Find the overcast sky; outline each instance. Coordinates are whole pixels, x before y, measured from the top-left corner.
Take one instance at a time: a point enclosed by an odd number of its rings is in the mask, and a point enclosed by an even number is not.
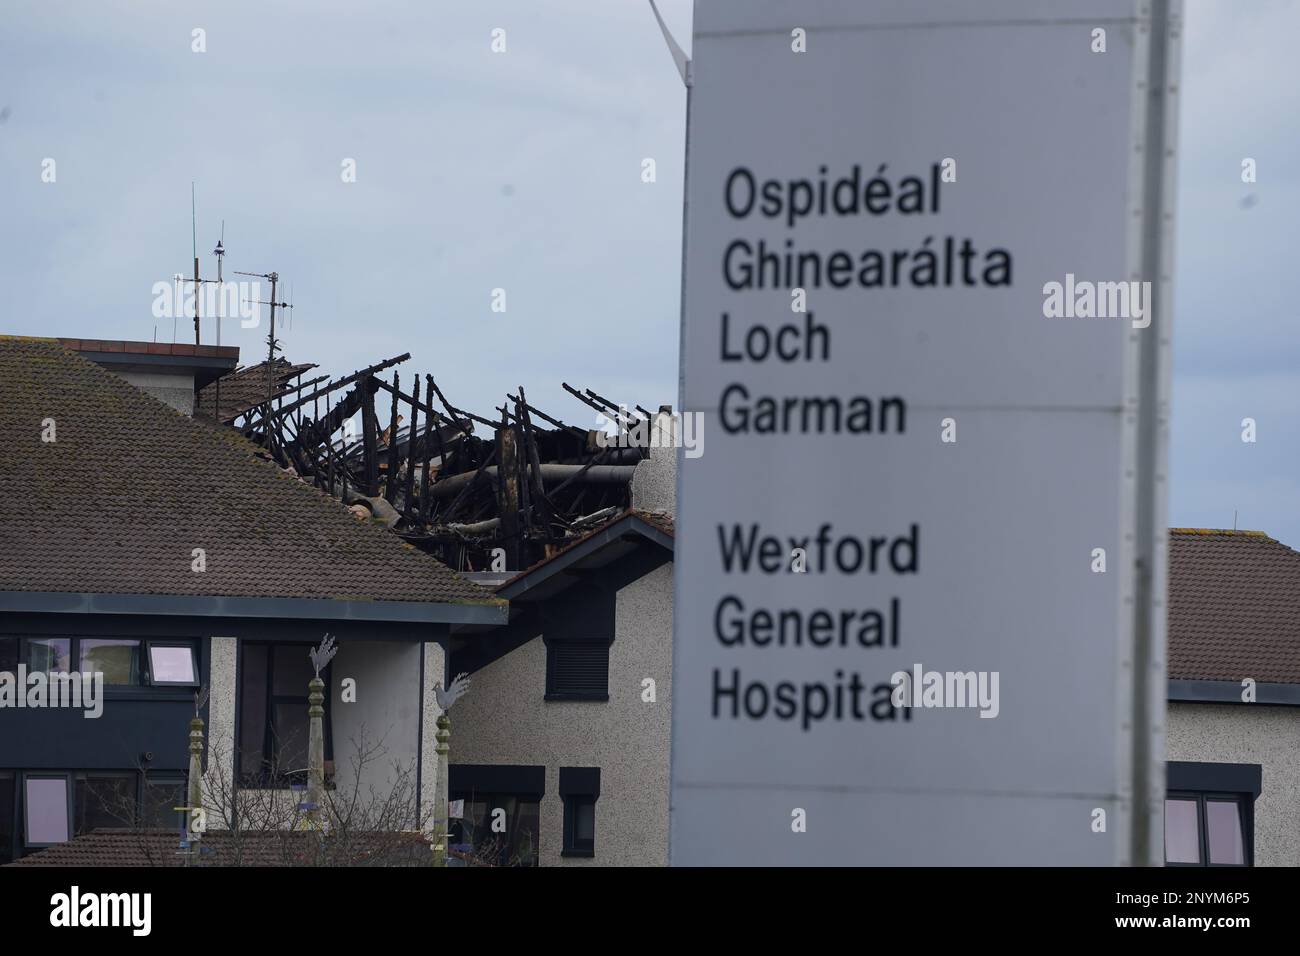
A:
[[[197,183],[198,243],[204,274],[215,273],[211,252],[225,219],[226,271],[280,272],[297,304],[283,337],[287,357],[337,375],[405,351],[414,356],[399,373],[433,372],[453,402],[484,414],[520,383],[536,405],[578,424],[593,425],[591,413],[560,389],[561,380],[649,407],[676,402],[684,92],[645,0],[203,3],[106,0],[76,4],[6,0],[0,24],[0,274],[8,302],[2,332],[171,341],[173,322],[152,317],[153,284],[191,267],[190,183]],[[1293,259],[1300,212],[1300,73],[1295,66],[1298,0],[1187,0],[1180,143],[1171,525],[1224,527],[1257,528],[1300,547],[1300,357]],[[226,322],[222,343],[240,345],[244,362],[260,359],[265,331]],[[669,25],[689,48],[691,0],[661,0]],[[1244,417],[1258,421],[1256,444],[1239,440]],[[1240,182],[1244,157],[1257,161],[1258,183]],[[507,53],[491,52],[491,31],[505,28]],[[644,158],[656,160],[657,183],[640,181]],[[56,183],[41,183],[41,162],[56,160]],[[495,288],[506,289],[506,313],[490,311]],[[206,53],[191,52],[194,28],[206,30]],[[356,160],[356,183],[340,181],[344,159]],[[184,319],[176,337],[193,341]]]

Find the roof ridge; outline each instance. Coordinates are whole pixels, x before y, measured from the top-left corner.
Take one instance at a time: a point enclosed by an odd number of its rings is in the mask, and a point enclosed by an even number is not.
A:
[[[1188,527],[1171,527],[1168,531],[1172,534],[1213,535],[1220,535],[1262,537],[1271,540],[1275,540],[1264,531],[1240,529],[1223,529]]]

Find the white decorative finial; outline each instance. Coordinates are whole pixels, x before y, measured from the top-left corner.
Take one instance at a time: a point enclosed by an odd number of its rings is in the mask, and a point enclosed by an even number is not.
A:
[[[319,678],[321,670],[330,662],[337,652],[337,646],[332,635],[326,633],[319,647],[309,650],[309,655],[315,670],[315,675]]]
[[[468,692],[470,685],[470,677],[465,673],[461,673],[452,681],[445,691],[441,688],[435,687],[435,699],[445,715],[455,702]]]

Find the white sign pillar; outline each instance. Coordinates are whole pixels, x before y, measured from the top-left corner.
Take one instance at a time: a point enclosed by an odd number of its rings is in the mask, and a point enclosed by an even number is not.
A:
[[[1165,532],[1164,491],[1179,0],[816,1],[796,5],[739,0],[697,2],[692,53],[680,407],[704,414],[704,455],[679,459],[670,860],[678,864],[1136,864],[1162,859]]]

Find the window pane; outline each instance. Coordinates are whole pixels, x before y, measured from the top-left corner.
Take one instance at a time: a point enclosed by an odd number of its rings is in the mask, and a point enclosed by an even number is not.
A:
[[[1206,815],[1210,864],[1244,864],[1245,860],[1241,826],[1241,817],[1238,801],[1206,800]]]
[[[25,781],[26,841],[28,845],[66,842],[68,837],[67,781],[63,778],[29,778]]]
[[[150,646],[150,667],[153,683],[172,683],[191,684],[196,682],[193,651],[191,647]]]
[[[0,672],[15,673],[18,665],[19,639],[12,637],[0,637]]]
[[[66,673],[72,670],[70,664],[71,642],[70,638],[41,638],[27,640],[27,663],[29,671],[58,672]]]
[[[494,866],[536,866],[538,862],[540,804],[532,800],[522,800],[511,794],[475,794],[473,798],[463,792],[457,792],[452,799],[465,799],[465,818],[451,821],[451,843],[471,845],[474,864]],[[504,814],[505,833],[493,831],[493,823]]]
[[[0,863],[8,862],[13,859],[14,843],[15,782],[13,775],[0,773]]]
[[[133,826],[136,815],[136,792],[134,775],[113,776],[82,776],[74,782],[74,814],[75,830],[77,834],[87,833],[99,828],[120,828]]]
[[[595,823],[595,803],[585,799],[580,799],[575,812],[575,836],[577,841],[589,844],[594,841]]]
[[[1196,799],[1166,799],[1165,814],[1165,853],[1166,863],[1200,863],[1198,812]]]
[[[183,819],[183,813],[174,809],[184,805],[184,787],[180,781],[158,782],[150,781],[145,788],[144,815],[144,826],[153,828],[180,829]]]
[[[263,768],[263,749],[268,717],[266,709],[267,685],[267,662],[268,648],[264,645],[244,645],[240,657],[240,757],[239,764],[242,775],[256,775],[261,773]]]
[[[308,654],[310,647],[305,645],[277,645],[274,649],[274,685],[273,692],[277,697],[290,695],[302,698],[305,704],[308,693],[308,685],[315,673]]]
[[[274,724],[276,748],[276,770],[281,773],[307,770],[307,760],[309,728],[306,700],[289,702],[277,702],[274,706]]]
[[[104,683],[110,685],[140,685],[140,642],[136,640],[82,638],[80,643],[81,653],[80,671],[90,673],[103,672]]]
[[[539,841],[540,823],[539,825],[540,804],[533,801],[525,801],[520,804],[513,849],[518,866],[538,866]]]

